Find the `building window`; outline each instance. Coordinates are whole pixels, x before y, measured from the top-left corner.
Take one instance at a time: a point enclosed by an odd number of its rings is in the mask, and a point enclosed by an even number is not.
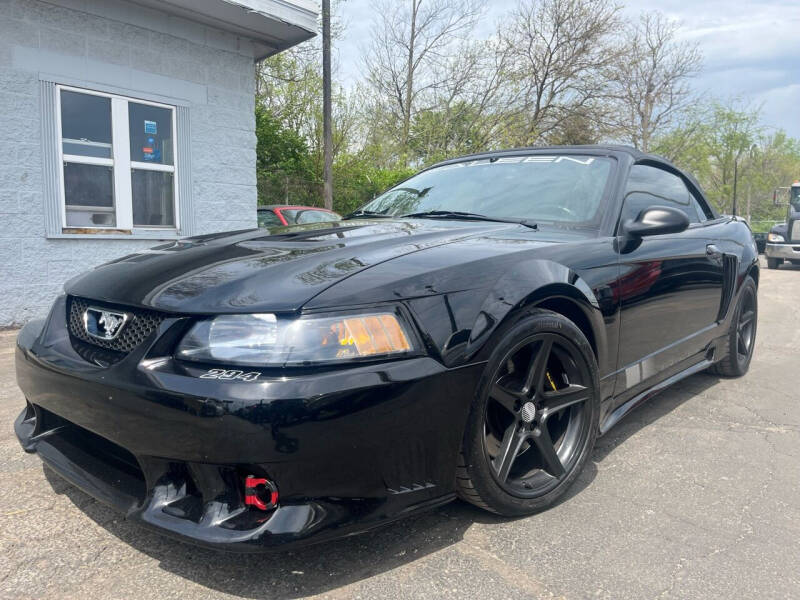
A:
[[[176,107],[121,96],[57,85],[57,97],[60,164],[60,191],[63,227],[68,230],[87,229],[126,231],[156,229],[178,229],[178,203],[176,181],[177,160],[175,148]]]

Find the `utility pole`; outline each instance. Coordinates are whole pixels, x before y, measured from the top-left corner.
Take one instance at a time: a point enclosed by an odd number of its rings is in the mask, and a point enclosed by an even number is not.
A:
[[[738,206],[738,200],[737,196],[738,186],[738,170],[740,160],[743,154],[747,153],[746,157],[753,158],[754,154],[758,149],[758,147],[755,143],[746,148],[740,148],[734,156],[734,169],[732,211],[734,216],[737,216]],[[750,217],[750,183],[748,180],[747,214],[749,223]],[[746,164],[742,171],[746,171]]]
[[[748,180],[747,191],[747,222],[751,225],[751,203],[752,187]]]
[[[333,209],[332,165],[333,161],[332,127],[331,70],[331,25],[330,0],[322,0],[323,52],[323,151],[324,155],[323,188],[323,194],[324,208]]]
[[[732,212],[733,216],[737,216],[737,188],[738,170],[738,166],[739,154],[738,152],[734,159],[734,170],[733,191],[732,208]]]

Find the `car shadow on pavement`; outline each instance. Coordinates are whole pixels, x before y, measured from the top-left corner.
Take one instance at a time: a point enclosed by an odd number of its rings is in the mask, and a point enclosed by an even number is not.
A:
[[[158,561],[161,569],[218,592],[246,598],[299,597],[327,592],[397,568],[460,542],[473,523],[498,524],[514,521],[492,515],[459,500],[429,512],[394,523],[360,535],[293,551],[251,555],[218,552],[175,541],[147,530],[97,502],[44,467],[45,476],[55,492],[64,494],[85,514],[110,533],[136,550]],[[699,374],[677,384],[638,408],[598,442],[592,457],[573,486],[559,503],[570,502],[594,481],[600,463],[627,439],[674,410],[686,401],[717,383],[718,378],[705,374]],[[548,517],[545,512],[528,518],[541,519]]]

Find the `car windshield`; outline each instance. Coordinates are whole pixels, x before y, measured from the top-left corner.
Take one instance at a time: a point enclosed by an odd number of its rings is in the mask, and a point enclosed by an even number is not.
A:
[[[800,186],[792,186],[790,189],[790,201],[792,205],[794,211],[800,212]]]
[[[259,228],[273,226],[282,224],[278,217],[272,210],[266,209],[258,209],[257,212],[257,223]]]
[[[607,158],[578,155],[538,155],[495,157],[455,163],[429,169],[407,180],[366,204],[357,213],[397,217],[434,211],[471,213],[496,218],[575,224],[586,224],[599,220],[601,202],[611,170],[611,160]]]
[[[339,215],[331,212],[309,209],[285,209],[281,211],[289,224],[296,224],[337,221],[340,220]]]

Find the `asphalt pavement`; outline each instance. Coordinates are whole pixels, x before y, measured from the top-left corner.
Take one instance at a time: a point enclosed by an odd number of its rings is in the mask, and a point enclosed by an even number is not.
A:
[[[250,556],[221,554],[172,541],[130,523],[47,470],[36,456],[21,452],[11,424],[25,402],[15,383],[13,367],[14,331],[0,332],[0,598],[178,598],[185,600],[200,598],[479,598],[483,600],[521,598],[800,598],[800,305],[800,267],[784,267],[777,271],[762,270],[757,348],[748,376],[733,381],[701,373],[679,383],[627,417],[598,443],[592,459],[567,499],[543,514],[516,520],[499,519],[461,502],[357,537],[289,553]]]

